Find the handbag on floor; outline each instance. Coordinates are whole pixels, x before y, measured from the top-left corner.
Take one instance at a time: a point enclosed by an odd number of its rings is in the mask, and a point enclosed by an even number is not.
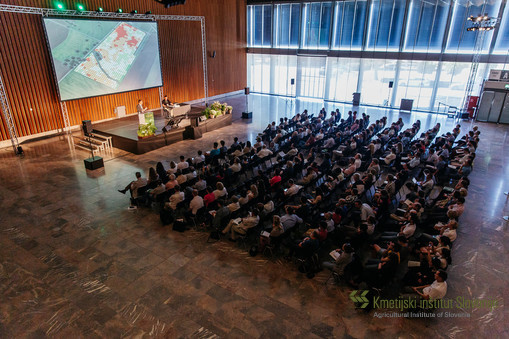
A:
[[[186,225],[184,219],[175,219],[173,223],[173,229],[174,231],[183,232],[186,230]]]
[[[172,211],[164,208],[162,208],[160,212],[160,219],[163,225],[168,225],[172,223],[173,222],[173,218]]]

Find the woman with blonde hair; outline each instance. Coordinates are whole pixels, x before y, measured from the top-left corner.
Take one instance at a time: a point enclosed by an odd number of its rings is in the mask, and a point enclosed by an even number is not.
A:
[[[216,199],[222,197],[226,198],[227,196],[227,191],[222,182],[217,182],[216,185],[216,190],[214,190],[214,194]]]

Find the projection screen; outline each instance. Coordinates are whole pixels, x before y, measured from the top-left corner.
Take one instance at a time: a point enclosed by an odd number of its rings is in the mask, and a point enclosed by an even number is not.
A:
[[[141,21],[121,21],[51,18],[43,18],[54,69],[56,76],[60,98],[63,101],[162,86],[162,80],[157,23]]]

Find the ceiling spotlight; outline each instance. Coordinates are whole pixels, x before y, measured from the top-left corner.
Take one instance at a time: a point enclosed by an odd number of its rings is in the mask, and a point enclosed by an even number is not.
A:
[[[120,8],[118,8],[116,12],[119,13],[123,13],[123,10]]]
[[[137,14],[137,10],[134,10],[129,13],[133,15],[136,14]]]
[[[471,16],[467,18],[467,20],[474,21],[474,18],[471,14]]]
[[[85,10],[85,6],[81,4],[77,4],[77,10],[79,11],[83,11]]]
[[[147,11],[146,13],[145,11],[145,15],[150,15],[151,13],[151,11]]]
[[[59,10],[64,10],[65,8],[63,4],[63,3],[58,2],[57,4],[56,2],[56,8]]]
[[[95,11],[99,13],[104,11],[103,10],[103,9],[104,8],[100,7]]]

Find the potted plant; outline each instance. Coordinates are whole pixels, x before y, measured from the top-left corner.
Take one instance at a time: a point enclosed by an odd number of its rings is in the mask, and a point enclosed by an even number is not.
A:
[[[149,123],[147,124],[140,124],[138,128],[137,134],[139,139],[141,139],[149,137],[154,135],[156,130],[156,127],[154,123]]]

